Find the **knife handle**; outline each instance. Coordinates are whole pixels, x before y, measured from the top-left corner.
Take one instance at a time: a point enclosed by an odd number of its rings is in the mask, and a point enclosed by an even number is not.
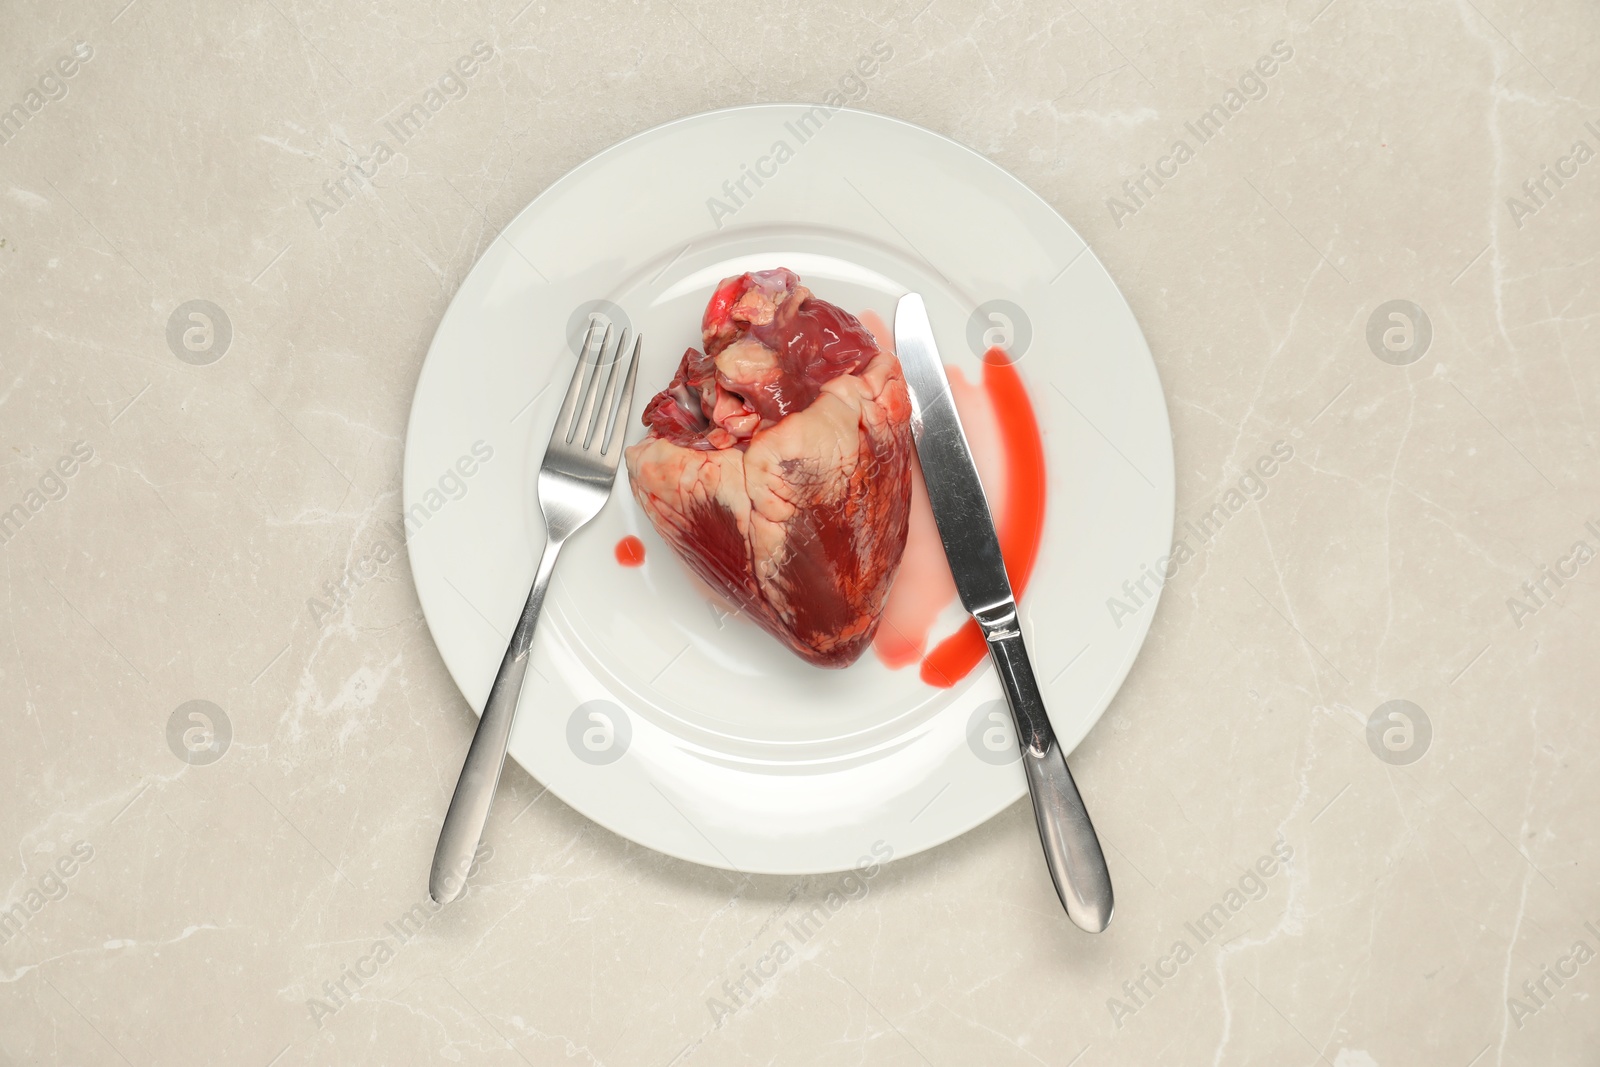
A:
[[[1017,620],[1014,606],[992,621],[979,618],[1018,730],[1018,740],[1042,844],[1055,889],[1070,919],[1081,928],[1094,934],[1103,931],[1111,920],[1114,902],[1109,872],[1092,822],[1054,735]]]

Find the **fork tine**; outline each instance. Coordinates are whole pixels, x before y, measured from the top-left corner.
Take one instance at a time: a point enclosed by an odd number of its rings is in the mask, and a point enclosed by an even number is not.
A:
[[[564,443],[570,444],[582,420],[587,420],[589,407],[593,404],[594,385],[611,338],[611,327],[608,323],[592,359],[585,359],[582,369],[584,373],[583,383],[574,409],[570,414],[569,420],[561,426],[560,432]]]
[[[574,420],[566,436],[567,443],[572,444],[577,437],[577,446],[582,448],[586,430],[592,419],[592,413],[596,403],[599,381],[608,361],[607,352],[611,338],[611,326],[608,324],[604,337],[593,362],[592,370],[585,379],[581,411]]]
[[[598,322],[591,318],[568,389],[556,418],[552,434],[552,440],[559,438],[564,440],[569,437],[572,420],[581,388],[591,346]]]
[[[629,330],[625,326],[620,333],[617,347],[614,357],[609,361],[605,386],[583,439],[582,447],[587,450],[594,440],[597,428],[608,428],[606,421],[613,408],[613,401],[618,377],[617,372],[629,343]],[[603,432],[601,438],[602,446],[606,438]]]
[[[631,402],[634,390],[643,335],[636,335],[627,373],[614,407],[612,408],[603,439],[602,454],[609,457],[613,445],[620,445],[626,436],[626,425],[631,409]],[[621,357],[621,350],[619,346],[618,357],[619,362]]]

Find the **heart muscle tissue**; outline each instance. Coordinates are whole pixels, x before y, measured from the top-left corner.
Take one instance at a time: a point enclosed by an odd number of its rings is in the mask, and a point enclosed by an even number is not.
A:
[[[914,455],[908,391],[898,361],[854,315],[813,295],[794,272],[782,268],[726,278],[713,293],[702,320],[702,349],[687,349],[670,384],[651,399],[642,417],[649,433],[626,453],[632,492],[659,535],[701,579],[803,659],[820,667],[846,667],[871,644],[905,547]]]

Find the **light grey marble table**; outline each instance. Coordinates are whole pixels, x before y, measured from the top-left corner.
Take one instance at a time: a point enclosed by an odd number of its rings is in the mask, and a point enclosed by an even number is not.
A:
[[[1600,547],[1600,78],[1600,14],[1585,0],[1246,4],[786,4],[758,9],[689,3],[395,5],[12,0],[0,13],[0,682],[6,790],[0,804],[0,1061],[22,1064],[1036,1064],[1569,1065],[1600,1056],[1600,807],[1596,555]],[[402,558],[361,562],[398,510],[406,413],[425,348],[459,282],[504,222],[559,175],[618,138],[673,117],[741,102],[822,98],[841,86],[855,103],[964,140],[1023,178],[1083,233],[1126,293],[1156,354],[1174,421],[1184,562],[1167,587],[1133,675],[1073,762],[1103,834],[1120,895],[1117,920],[1103,937],[1078,933],[1056,904],[1023,803],[949,845],[891,864],[803,941],[788,925],[839,888],[839,877],[745,877],[668,860],[599,829],[508,769],[474,889],[444,913],[425,907],[426,864],[474,720],[432,647]],[[387,126],[475,47],[488,57],[402,138]],[[893,56],[857,87],[846,64],[880,42]],[[1267,479],[1250,472],[1275,447],[1293,452]],[[194,306],[214,324],[184,336]]]

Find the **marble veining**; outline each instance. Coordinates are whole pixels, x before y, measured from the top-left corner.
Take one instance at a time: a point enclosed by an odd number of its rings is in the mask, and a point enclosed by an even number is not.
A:
[[[1285,4],[781,3],[755,17],[693,2],[580,5],[491,0],[460,6],[17,2],[0,15],[0,679],[7,789],[0,821],[0,1062],[23,1064],[965,1064],[1582,1065],[1600,1050],[1600,918],[1594,578],[1600,516],[1597,445],[1600,27],[1591,3],[1289,1]],[[754,101],[835,100],[916,122],[974,146],[1041,192],[1087,240],[1126,294],[1155,352],[1173,420],[1179,489],[1174,555],[1105,592],[1112,617],[1142,612],[1163,582],[1149,640],[1117,700],[1073,757],[1118,885],[1117,919],[1097,938],[1071,928],[1054,899],[1025,804],[944,846],[851,876],[756,877],[684,865],[602,831],[509,767],[469,892],[444,910],[428,903],[424,874],[473,720],[429,640],[405,562],[399,483],[407,410],[426,347],[456,286],[508,219],[564,172],[619,138],[683,114]]]

